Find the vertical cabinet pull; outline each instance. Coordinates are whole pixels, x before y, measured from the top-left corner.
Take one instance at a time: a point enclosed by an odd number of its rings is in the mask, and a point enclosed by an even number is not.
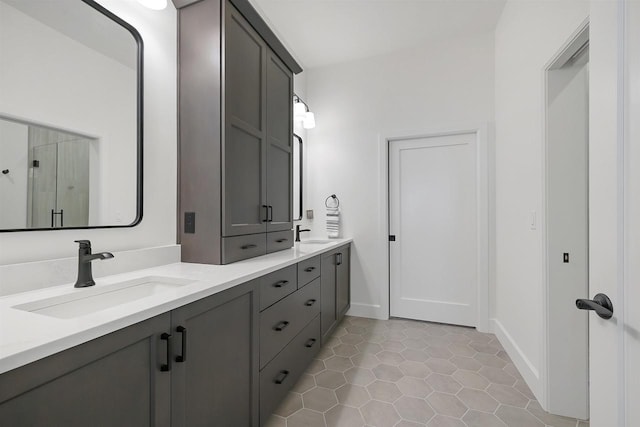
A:
[[[275,325],[273,329],[279,332],[285,329],[289,324],[289,322],[287,321],[282,321]]]
[[[343,260],[342,253],[337,253],[336,256],[336,265],[342,265]]]
[[[282,370],[275,378],[274,380],[275,384],[282,384],[288,376],[289,372],[288,370]]]
[[[316,343],[316,339],[312,338],[306,342],[305,347],[310,348]]]
[[[268,215],[267,222],[273,222],[273,206],[269,205],[267,209]]]
[[[187,328],[182,326],[178,326],[176,329],[177,332],[181,334],[182,340],[182,344],[181,355],[176,356],[176,362],[177,362],[181,363],[186,362],[187,352]]]
[[[269,206],[267,205],[262,205],[262,208],[265,208],[265,219],[262,220],[262,222],[269,222]]]
[[[166,372],[170,371],[172,366],[172,362],[171,355],[173,353],[172,348],[172,335],[168,333],[162,333],[161,338],[160,336],[161,340],[167,341],[166,342],[166,364],[162,364],[161,367],[161,371]]]

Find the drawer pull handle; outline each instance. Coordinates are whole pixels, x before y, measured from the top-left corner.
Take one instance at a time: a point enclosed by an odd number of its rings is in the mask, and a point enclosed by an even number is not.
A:
[[[171,370],[172,364],[171,353],[172,355],[172,335],[168,333],[163,333],[160,338],[165,341],[167,342],[166,349],[166,359],[167,363],[161,365],[160,370],[163,372],[167,372]]]
[[[269,222],[269,209],[268,205],[262,205],[262,208],[265,208],[265,215],[266,215],[265,219],[262,219],[262,222]]]
[[[303,271],[307,272],[310,272],[316,269],[314,268],[316,267],[311,266],[311,267],[304,268],[306,269]]]
[[[288,241],[288,239],[287,238],[283,238],[281,239],[277,239],[276,242],[278,243],[282,243]]]
[[[249,244],[241,246],[241,249],[245,250],[248,249],[255,248],[258,246],[254,244]]]
[[[317,299],[311,299],[307,301],[306,300],[305,306],[313,306],[315,304],[316,300]]]
[[[312,338],[306,342],[305,347],[310,348],[316,343],[316,339]]]
[[[336,265],[342,265],[343,261],[343,258],[342,253],[337,253],[336,256]]]
[[[176,329],[177,332],[181,334],[182,338],[182,344],[181,355],[176,356],[176,362],[182,363],[187,361],[187,328],[182,326],[178,326]]]
[[[273,287],[278,288],[280,288],[284,286],[290,282],[287,280],[282,280],[278,282],[274,284],[273,283]]]
[[[279,332],[285,329],[289,324],[289,322],[287,321],[282,321],[274,326],[274,330]]]
[[[287,377],[289,373],[290,372],[286,370],[282,370],[276,377],[274,380],[275,384],[279,384],[278,385],[283,383]]]

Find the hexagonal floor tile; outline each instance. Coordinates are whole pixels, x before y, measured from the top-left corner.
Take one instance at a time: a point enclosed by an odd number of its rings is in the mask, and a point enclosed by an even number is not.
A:
[[[355,367],[348,370],[344,373],[346,379],[348,383],[352,384],[365,386],[369,384],[375,380],[375,377],[371,370],[365,368]]]
[[[456,355],[469,357],[473,357],[477,352],[466,344],[462,343],[453,343],[448,345],[448,349],[454,354]]]
[[[452,374],[453,378],[461,384],[466,387],[482,390],[486,389],[490,384],[488,380],[484,377],[476,373],[471,371],[462,370],[458,370]]]
[[[407,396],[403,396],[395,402],[394,406],[401,417],[406,420],[422,423],[425,423],[431,419],[435,414],[429,405],[425,400]]]
[[[451,358],[454,354],[445,347],[429,347],[424,350],[425,353],[432,358],[447,359]]]
[[[371,400],[371,398],[367,391],[365,387],[351,384],[346,384],[335,391],[337,397],[340,404],[346,405],[358,408],[366,403]]]
[[[340,372],[329,370],[325,370],[315,376],[315,381],[318,386],[331,389],[335,389],[345,384],[346,380],[343,374]]]
[[[448,360],[458,368],[466,370],[475,371],[477,372],[483,365],[473,358],[461,356],[455,356]]]
[[[314,359],[307,368],[306,373],[311,375],[316,374],[326,369],[326,367],[323,361],[318,359]]]
[[[530,427],[545,427],[545,424],[543,423],[529,412],[521,408],[517,408],[505,405],[501,405],[495,413],[495,415],[503,421],[507,426]]]
[[[468,408],[486,412],[494,412],[499,405],[497,401],[486,393],[485,391],[467,388],[464,388],[456,395]]]
[[[264,427],[286,427],[286,418],[281,417],[276,415],[272,415],[267,422]]]
[[[508,363],[501,359],[496,356],[485,353],[478,353],[473,357],[485,366],[493,367],[503,369]]]
[[[447,360],[443,359],[438,359],[432,358],[434,359],[429,359],[424,363],[434,372],[449,375],[453,374],[457,369],[457,367]]]
[[[398,368],[398,367],[386,364],[381,364],[372,369],[373,374],[379,379],[393,382],[398,380],[403,377],[402,373]]]
[[[428,360],[429,360],[429,356],[426,352],[422,350],[410,349],[404,349],[400,354],[407,360],[419,362],[424,362]]]
[[[358,353],[359,351],[354,345],[341,343],[333,348],[333,353],[335,353],[335,355],[346,357],[350,357]]]
[[[400,352],[406,348],[404,344],[400,341],[394,340],[386,340],[382,342],[381,341],[380,345],[382,349],[395,352]]]
[[[398,367],[404,375],[409,376],[420,378],[425,378],[432,372],[430,368],[427,367],[424,363],[411,361],[404,361],[398,365]]]
[[[401,354],[391,351],[385,350],[376,354],[376,357],[383,363],[397,366],[405,360]]]
[[[363,337],[361,335],[357,334],[353,334],[349,333],[339,338],[342,343],[355,345],[360,343],[364,341]]]
[[[469,410],[462,418],[468,427],[509,427],[493,414],[473,410]]]
[[[400,417],[393,406],[388,403],[372,400],[361,408],[360,410],[367,424],[376,427],[393,427],[400,419]]]
[[[379,352],[383,350],[383,349],[380,344],[367,341],[356,345],[358,352],[363,353],[367,353],[374,354]]]
[[[316,386],[316,384],[313,376],[309,374],[303,374],[301,377],[291,390],[298,393],[303,393]]]
[[[427,401],[436,412],[440,414],[458,418],[462,417],[468,409],[466,405],[459,399],[455,396],[448,394],[439,392],[435,392],[427,397]]]
[[[402,341],[402,342],[405,346],[405,347],[418,350],[424,349],[427,345],[425,341],[423,339],[419,338],[407,338]]]
[[[287,418],[287,427],[326,427],[326,425],[323,414],[309,409],[302,409],[291,416]]]
[[[354,366],[366,368],[372,368],[380,364],[380,362],[376,355],[371,353],[360,353],[351,357],[351,361]]]
[[[484,366],[477,372],[481,375],[488,379],[491,383],[501,384],[509,386],[513,386],[517,380],[505,372],[501,369]]]
[[[434,390],[453,394],[457,393],[462,387],[461,385],[450,376],[436,373],[433,373],[427,377],[426,381]]]
[[[392,403],[399,398],[403,394],[395,383],[377,380],[367,386],[367,390],[373,399],[375,399],[386,402]]]
[[[283,401],[279,406],[274,413],[275,414],[285,418],[291,415],[299,410],[303,408],[302,396],[297,393],[289,392]]]
[[[302,395],[305,408],[314,410],[320,412],[326,411],[334,406],[338,403],[336,396],[333,390],[325,389],[327,388],[316,387],[306,392]]]
[[[360,427],[364,426],[364,420],[361,414],[357,409],[341,405],[337,405],[324,414],[327,426],[328,427],[340,427],[345,426],[356,427]]]
[[[434,418],[433,417],[427,425],[427,427],[467,427],[466,424],[459,419],[441,415],[437,414]]]
[[[433,388],[422,379],[413,377],[406,376],[395,382],[400,391],[405,395],[413,397],[422,398],[426,398],[432,391],[433,393]]]
[[[499,402],[508,405],[516,407],[525,408],[529,403],[529,398],[525,396],[514,388],[509,386],[498,384],[491,384],[486,391],[495,399]]]
[[[325,365],[328,369],[340,372],[344,372],[354,366],[350,358],[345,357],[341,356],[335,356],[325,360]]]

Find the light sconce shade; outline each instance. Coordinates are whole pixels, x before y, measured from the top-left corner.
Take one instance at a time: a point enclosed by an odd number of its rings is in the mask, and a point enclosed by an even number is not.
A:
[[[139,3],[148,8],[154,10],[162,10],[166,8],[167,6],[167,0],[137,0]]]
[[[307,112],[303,120],[303,128],[306,129],[310,129],[315,128],[316,124],[315,123],[315,118],[314,113],[311,112]]]
[[[306,117],[307,111],[305,105],[301,102],[294,102],[294,106],[293,110],[294,116],[294,120],[298,121],[302,121]]]

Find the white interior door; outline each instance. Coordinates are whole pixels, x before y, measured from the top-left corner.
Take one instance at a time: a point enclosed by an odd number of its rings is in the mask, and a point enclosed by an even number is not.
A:
[[[590,189],[590,296],[600,293],[608,294],[613,304],[613,317],[607,321],[590,312],[590,387],[591,427],[623,426],[628,427],[640,426],[640,287],[640,79],[640,3],[632,1],[626,2],[591,2],[592,41],[591,72]]]
[[[477,207],[477,133],[462,133],[391,141],[389,148],[389,167],[390,235],[394,235],[396,240],[390,243],[390,316],[462,325],[475,326],[477,318],[477,287],[478,279],[477,244],[478,240]]]

